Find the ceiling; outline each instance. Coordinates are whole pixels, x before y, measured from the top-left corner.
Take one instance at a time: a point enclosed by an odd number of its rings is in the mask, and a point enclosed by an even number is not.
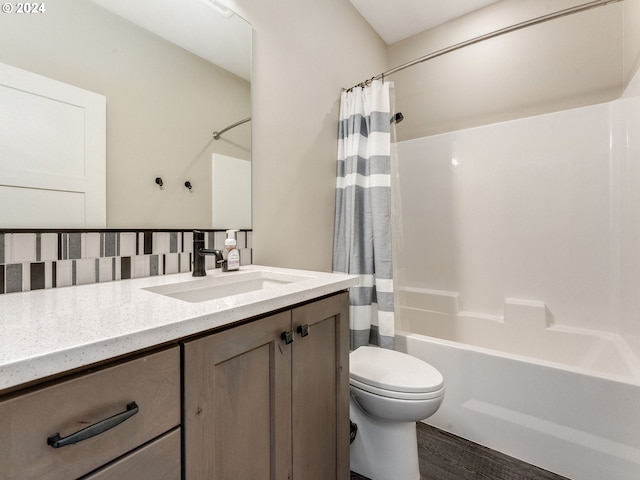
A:
[[[211,5],[212,1],[224,4],[224,0],[120,0],[90,0],[102,7],[183,48],[245,79],[250,81],[251,49],[251,26],[235,14],[225,18]],[[499,0],[349,0],[352,4],[387,44],[391,44],[429,29],[488,5]]]
[[[439,25],[493,3],[499,0],[349,0],[352,4],[385,42],[389,45],[432,28]]]
[[[251,51],[251,26],[237,15],[225,16],[211,4],[210,0],[92,0],[96,4],[189,51],[245,79],[250,81]]]

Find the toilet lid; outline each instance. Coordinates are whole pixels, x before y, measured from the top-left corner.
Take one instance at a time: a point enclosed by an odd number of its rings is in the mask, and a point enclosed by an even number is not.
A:
[[[444,382],[442,374],[431,365],[415,357],[396,351],[378,347],[362,346],[350,353],[350,377],[364,384],[392,391],[414,393],[421,393],[430,392],[442,389]]]

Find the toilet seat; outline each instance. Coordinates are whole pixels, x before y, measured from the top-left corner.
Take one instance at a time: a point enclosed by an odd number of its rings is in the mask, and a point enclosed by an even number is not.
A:
[[[444,387],[430,392],[415,392],[411,393],[382,389],[363,383],[351,378],[350,383],[351,386],[366,392],[383,397],[392,398],[398,400],[414,400],[414,401],[435,399],[444,395]]]
[[[442,374],[431,365],[415,357],[396,351],[377,347],[363,346],[350,353],[350,385],[370,393],[392,398],[411,400],[422,400],[436,398],[443,395],[444,389],[444,380]]]

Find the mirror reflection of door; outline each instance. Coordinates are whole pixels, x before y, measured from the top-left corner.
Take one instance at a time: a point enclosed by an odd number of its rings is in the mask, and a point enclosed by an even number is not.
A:
[[[211,228],[211,155],[219,154],[251,161],[251,123],[228,131],[218,142],[212,139],[213,132],[251,115],[251,26],[235,14],[224,16],[206,0],[135,0],[56,0],[43,15],[3,15],[0,31],[0,62],[106,97],[106,228]],[[53,223],[43,224],[40,218],[25,216],[21,228],[69,228],[76,225],[50,214]],[[162,191],[155,182],[158,176],[165,182]],[[183,186],[188,179],[195,187],[190,191]],[[11,228],[16,225],[4,224],[0,219],[0,228]]]

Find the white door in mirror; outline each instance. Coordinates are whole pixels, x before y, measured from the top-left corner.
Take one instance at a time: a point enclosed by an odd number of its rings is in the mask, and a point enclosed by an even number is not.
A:
[[[0,210],[0,224],[5,228],[61,227],[70,228],[104,228],[106,223],[106,100],[104,96],[8,65],[0,64],[0,185],[0,204],[11,207]]]

